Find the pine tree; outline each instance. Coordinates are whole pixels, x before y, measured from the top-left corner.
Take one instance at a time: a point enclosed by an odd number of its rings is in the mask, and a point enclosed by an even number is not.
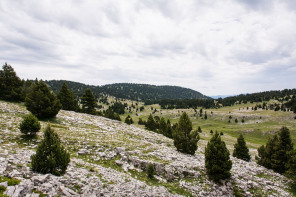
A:
[[[196,150],[197,150],[197,142],[198,142],[200,138],[198,133],[196,130],[192,131],[192,123],[185,111],[181,116],[178,122],[178,126],[176,130],[173,134],[174,144],[178,151],[189,154],[194,155]]]
[[[59,101],[56,97],[54,93],[50,91],[47,85],[42,81],[37,81],[37,79],[33,85],[32,83],[31,89],[25,100],[25,105],[29,111],[39,119],[43,119],[55,117],[61,108],[61,105]]]
[[[287,127],[282,127],[280,131],[279,131],[269,139],[265,147],[263,146],[258,149],[258,153],[259,157],[257,159],[259,164],[267,168],[272,169],[277,172],[282,173],[286,172],[287,170],[286,164],[288,163],[289,159],[289,152],[293,150],[293,145],[289,130]]]
[[[159,132],[164,135],[167,136],[167,123],[166,123],[164,118],[163,117],[160,119],[159,128],[160,126],[159,130],[161,130]]]
[[[88,87],[85,91],[85,92],[81,98],[82,110],[83,113],[91,114],[95,115],[96,113],[96,108],[95,110],[96,105],[96,101],[95,97],[92,92]]]
[[[156,124],[154,119],[151,113],[148,118],[146,123],[145,128],[151,131],[155,131],[156,129]]]
[[[75,111],[79,111],[78,101],[75,99],[75,95],[74,94],[68,87],[66,83],[63,83],[63,84],[57,96],[57,97],[60,101],[62,105],[62,109],[67,110]]]
[[[12,67],[6,63],[5,63],[2,68],[4,70],[0,70],[0,99],[8,101],[22,101],[24,100],[23,91],[23,83],[21,79],[16,75],[16,73]]]
[[[296,149],[295,149],[291,151],[290,151],[288,155],[289,157],[289,158],[288,162],[286,166],[287,172],[286,170],[286,175],[293,180],[295,187],[296,185]]]
[[[249,150],[247,146],[246,147],[246,143],[242,134],[239,134],[241,135],[237,138],[237,142],[234,146],[233,157],[238,157],[236,158],[244,160],[246,161],[250,161],[251,157],[249,153]]]
[[[273,153],[271,157],[271,168],[275,171],[280,173],[284,173],[286,171],[286,167],[285,166],[288,162],[288,153],[293,150],[293,145],[289,130],[287,127],[282,127],[278,133],[277,132],[278,137],[276,142],[275,140],[275,148],[274,146],[275,151]]]
[[[19,128],[22,133],[26,135],[34,135],[39,131],[41,127],[39,122],[37,118],[32,114],[28,114],[30,115],[26,115],[20,125]]]
[[[225,143],[217,132],[215,132],[215,133],[211,139],[208,143],[205,149],[205,165],[207,174],[212,181],[218,182],[221,180],[227,179],[231,177],[231,173],[230,172],[232,165],[232,163],[229,156],[230,154],[227,148]]]
[[[170,120],[168,118],[167,123],[167,129],[166,136],[170,138],[172,138],[173,128],[172,128]]]
[[[43,174],[50,173],[59,176],[64,174],[70,161],[70,155],[61,144],[61,142],[57,133],[55,133],[53,129],[51,129],[49,125],[48,125],[44,132],[44,138],[38,146],[37,149],[36,154],[32,155],[31,157],[32,171],[35,171]]]

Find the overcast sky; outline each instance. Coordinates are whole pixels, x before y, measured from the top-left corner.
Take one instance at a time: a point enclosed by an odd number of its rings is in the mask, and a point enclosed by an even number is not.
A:
[[[62,79],[97,85],[125,82],[132,83],[145,83],[159,85],[178,85],[196,90],[206,95],[225,95],[291,88],[296,88],[296,0],[149,0],[75,0],[71,1],[51,0],[0,0],[0,60],[1,66],[6,62],[14,67],[19,77],[27,79]]]

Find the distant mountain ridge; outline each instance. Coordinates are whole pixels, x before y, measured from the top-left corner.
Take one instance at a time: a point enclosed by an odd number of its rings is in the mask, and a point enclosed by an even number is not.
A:
[[[156,100],[167,99],[177,100],[178,99],[211,99],[210,97],[206,96],[199,92],[191,89],[177,86],[167,86],[169,85],[160,86],[145,84],[121,83],[110,84],[106,85],[100,86],[87,85],[82,83],[70,81],[62,80],[52,80],[48,81],[45,81],[56,94],[61,88],[63,83],[66,83],[71,90],[78,96],[81,96],[84,92],[86,88],[90,88],[95,96],[104,95],[108,95],[113,96],[117,98],[128,99],[140,101]]]

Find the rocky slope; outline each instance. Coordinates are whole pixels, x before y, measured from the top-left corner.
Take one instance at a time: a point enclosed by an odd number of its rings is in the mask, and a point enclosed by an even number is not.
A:
[[[6,188],[5,194],[9,196],[39,196],[39,194],[46,194],[50,196],[234,196],[234,192],[240,192],[245,196],[292,196],[288,191],[288,180],[283,176],[260,166],[253,162],[246,162],[233,158],[232,177],[231,179],[218,185],[209,180],[205,174],[204,159],[204,147],[207,142],[203,141],[198,141],[199,147],[197,152],[194,156],[178,153],[174,147],[172,140],[161,135],[119,122],[100,117],[61,110],[56,119],[50,122],[52,128],[58,133],[67,149],[71,154],[71,161],[65,175],[60,177],[49,174],[43,175],[30,171],[30,156],[35,153],[35,148],[42,138],[42,131],[33,139],[28,139],[20,133],[18,126],[22,120],[22,116],[28,112],[24,106],[0,101],[0,177],[17,178],[21,183],[12,186],[6,181],[1,182],[0,185]],[[148,179],[145,170],[150,162],[156,169],[155,180]],[[41,122],[43,129],[49,122]]]

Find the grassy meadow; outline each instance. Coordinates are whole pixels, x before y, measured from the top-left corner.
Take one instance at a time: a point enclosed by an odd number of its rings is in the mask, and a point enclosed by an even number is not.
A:
[[[250,148],[256,149],[267,142],[268,138],[282,127],[285,126],[289,128],[295,146],[296,144],[296,115],[292,112],[288,112],[258,109],[256,110],[252,110],[256,105],[263,104],[261,103],[236,104],[233,106],[223,107],[216,109],[203,109],[203,115],[199,116],[200,108],[197,109],[195,113],[194,109],[162,109],[158,104],[150,105],[145,105],[141,102],[127,100],[123,100],[122,103],[127,103],[130,107],[133,103],[136,108],[132,108],[130,113],[127,109],[125,114],[121,115],[122,122],[128,114],[134,119],[134,125],[144,128],[143,126],[137,124],[139,119],[146,120],[151,113],[155,116],[163,117],[170,120],[172,124],[177,122],[181,114],[185,111],[190,117],[192,121],[194,130],[200,126],[202,130],[200,136],[202,140],[208,141],[211,137],[210,131],[224,132],[223,138],[227,144],[234,144],[239,134],[243,134]],[[135,111],[142,106],[146,108],[142,111]],[[110,104],[115,101],[114,97],[109,99]],[[203,118],[205,113],[207,113],[207,119]],[[268,103],[276,103],[277,101],[273,100]],[[105,110],[108,106],[104,106]],[[237,124],[235,120],[235,119],[237,119]]]

